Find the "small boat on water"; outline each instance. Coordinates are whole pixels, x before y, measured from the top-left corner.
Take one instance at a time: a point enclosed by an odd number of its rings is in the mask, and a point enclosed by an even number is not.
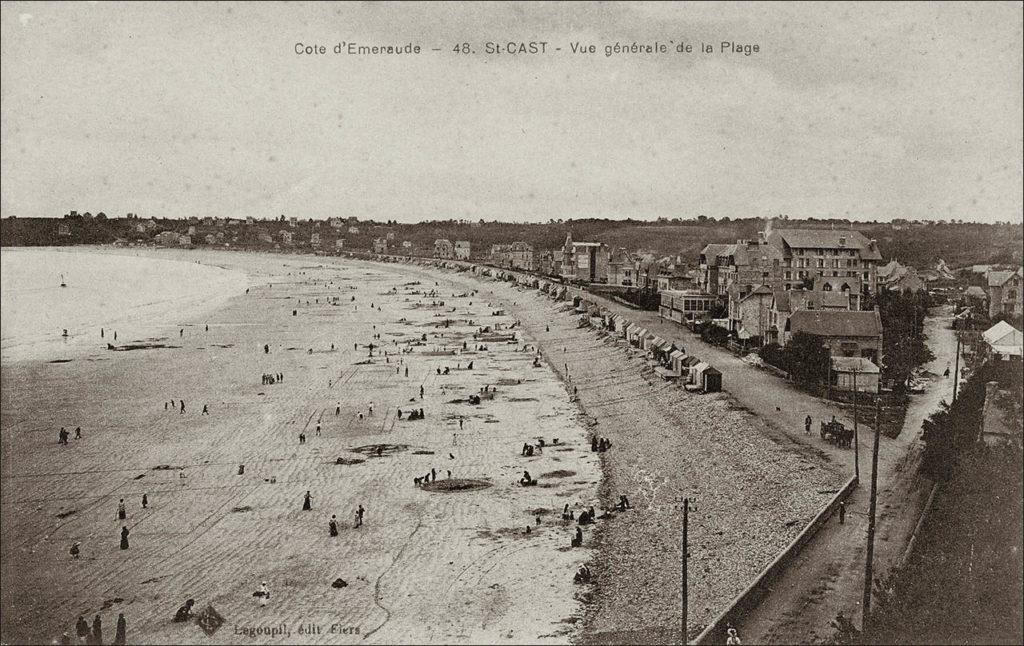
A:
[[[66,281],[65,280],[62,273],[60,275],[61,278],[60,287],[64,288],[67,287]]]

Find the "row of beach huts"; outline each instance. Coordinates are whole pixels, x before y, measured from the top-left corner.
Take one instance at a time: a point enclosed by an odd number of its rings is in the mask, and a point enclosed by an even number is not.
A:
[[[581,295],[572,295],[567,286],[526,274],[484,266],[475,265],[469,268],[473,273],[498,280],[514,282],[523,287],[536,289],[555,300],[571,302],[575,313],[579,315],[581,326],[588,326],[645,352],[654,372],[663,379],[677,382],[688,390],[708,393],[722,391],[722,373],[708,363],[688,353],[680,342],[662,338],[640,325],[619,314],[614,313]],[[452,268],[466,271],[466,267],[453,264]]]

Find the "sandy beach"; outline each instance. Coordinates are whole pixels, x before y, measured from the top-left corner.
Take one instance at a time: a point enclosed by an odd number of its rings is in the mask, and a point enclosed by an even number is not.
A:
[[[171,622],[175,610],[187,597],[214,607],[226,620],[214,640],[228,643],[477,642],[674,642],[680,638],[681,499],[690,496],[690,635],[695,635],[793,538],[843,481],[826,456],[784,439],[724,395],[694,395],[658,379],[638,351],[588,328],[581,329],[566,304],[509,283],[420,266],[290,256],[177,251],[160,257],[197,258],[245,272],[255,286],[205,317],[171,322],[177,348],[95,353],[63,364],[21,362],[3,367],[4,641],[47,640],[101,610],[110,624],[123,611],[129,621],[129,639],[158,643],[205,641],[198,627]],[[610,509],[624,493],[635,507],[584,527],[583,549],[569,548],[576,525],[560,521],[562,507]],[[435,468],[440,480],[483,482],[484,489],[429,491],[412,482]],[[117,501],[127,502],[131,549],[118,550]],[[81,425],[85,438],[58,447],[57,429]],[[541,456],[521,457],[522,444],[542,437],[548,445]],[[593,568],[593,585],[573,585],[572,576],[582,562]],[[465,400],[486,385],[498,388],[494,397],[472,406]],[[267,580],[272,603],[260,608],[250,595]],[[612,450],[593,454],[589,438],[594,434],[612,439]],[[424,420],[397,419],[397,409],[424,408]],[[534,488],[516,483],[525,468],[541,482]],[[356,530],[352,514],[359,504],[366,508],[366,524]],[[263,373],[284,373],[284,382],[262,386]],[[172,398],[187,403],[185,415],[163,407]],[[331,514],[338,514],[340,537],[326,533]],[[370,341],[397,354],[368,356]],[[537,344],[545,359],[533,367],[533,352],[520,349]],[[472,337],[482,326],[500,326],[495,335]],[[83,541],[80,560],[67,554],[73,541]],[[312,511],[300,510],[306,490],[313,496]],[[348,587],[330,587],[340,577]]]
[[[599,462],[557,375],[522,349],[530,335],[507,329],[514,319],[506,309],[445,279],[409,268],[272,255],[184,254],[211,263],[223,258],[258,284],[201,319],[176,317],[139,341],[178,346],[110,352],[96,333],[95,350],[64,363],[14,362],[2,366],[3,642],[47,642],[74,628],[76,617],[100,613],[111,632],[119,611],[127,617],[129,642],[170,643],[209,641],[195,624],[170,621],[185,599],[195,598],[197,612],[210,604],[226,620],[212,640],[227,643],[482,642],[569,642],[584,612],[571,579],[579,564],[592,559],[593,531],[586,526],[583,549],[569,549],[575,526],[560,521],[563,504],[579,511],[598,502]],[[549,445],[541,456],[521,457],[522,444],[543,438]],[[82,427],[83,438],[58,445],[58,429]],[[251,595],[266,580],[273,598],[262,608]],[[448,470],[453,482],[477,482],[483,487],[445,491]],[[466,400],[485,386],[497,392],[476,406]],[[435,469],[434,491],[413,483]],[[524,468],[540,483],[534,488],[517,484]],[[118,549],[122,524],[130,529],[130,549]],[[366,508],[365,525],[354,528],[354,512],[359,504]],[[328,537],[330,515],[337,514],[341,535]],[[284,381],[264,386],[264,373],[283,373]],[[115,515],[121,497],[129,510],[123,523]],[[408,421],[412,408],[423,408],[426,419]],[[311,491],[312,511],[301,511],[305,491]],[[186,404],[185,414],[165,405],[172,399]],[[80,559],[68,554],[75,541],[81,541]],[[473,333],[499,325],[498,336]]]

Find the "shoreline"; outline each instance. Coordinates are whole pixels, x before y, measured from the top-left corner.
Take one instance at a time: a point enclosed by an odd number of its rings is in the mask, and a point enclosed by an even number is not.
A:
[[[410,323],[386,323],[381,336],[433,334],[443,308],[416,307],[402,295],[383,296],[389,287],[426,281],[427,271],[411,278],[404,268],[378,268],[365,262],[240,255],[238,264],[280,267],[273,284],[233,298],[210,319],[209,341],[200,327],[186,329],[184,349],[117,353],[102,351],[66,364],[4,364],[4,458],[4,532],[4,640],[39,641],[61,632],[21,632],[74,621],[73,613],[94,613],[100,601],[118,598],[129,619],[129,634],[157,644],[196,640],[166,620],[181,594],[210,599],[222,615],[240,619],[253,612],[245,590],[261,575],[276,584],[288,622],[329,610],[323,603],[291,608],[316,591],[292,579],[291,550],[329,550],[325,530],[309,525],[290,499],[313,487],[314,511],[354,492],[365,501],[388,498],[395,504],[367,504],[374,522],[362,540],[343,529],[343,577],[350,583],[338,612],[361,627],[361,635],[322,635],[316,641],[420,642],[512,638],[513,642],[568,643],[577,624],[572,574],[591,549],[567,549],[573,528],[555,521],[564,501],[578,509],[593,497],[600,474],[595,459],[583,452],[584,436],[553,372],[529,368],[529,356],[495,343],[475,356],[476,367],[439,378],[432,367],[460,359],[419,349],[406,357],[414,371],[407,386],[381,363],[364,365],[365,349],[353,356],[340,339],[370,338],[371,323],[409,318]],[[432,493],[412,487],[412,476],[431,465],[454,469],[454,477],[486,479],[490,487],[464,493]],[[132,551],[119,554],[106,515],[123,492],[134,502]],[[321,295],[341,288],[385,308],[377,318],[327,305]],[[52,435],[71,413],[89,418],[83,425],[86,441],[59,455]],[[260,389],[237,381],[252,365],[258,385],[261,359],[289,364],[283,384]],[[425,422],[397,421],[393,402],[406,401],[419,382],[427,387]],[[560,438],[561,448],[533,458],[520,458],[516,443],[533,434]],[[324,422],[325,438],[307,441],[313,462],[302,458],[293,435],[310,423],[309,409]],[[451,396],[488,382],[500,392],[478,408],[452,403]],[[170,393],[189,400],[189,415],[170,415],[148,408]],[[51,578],[49,611],[33,610],[23,594]],[[366,427],[354,413],[361,399],[377,400],[376,427]],[[47,406],[11,385],[27,379],[39,394],[65,392]],[[539,488],[521,488],[513,484],[524,465],[542,481]],[[330,375],[317,366],[340,361],[332,394],[319,395]],[[426,584],[442,585],[438,595],[407,595],[401,590]],[[84,559],[69,561],[66,546],[73,537],[83,541]],[[255,522],[256,534],[272,542],[262,548],[237,531]],[[255,352],[260,335],[279,337],[269,356]],[[460,416],[466,420],[465,445],[448,440]],[[300,567],[313,581],[332,576],[311,563]],[[381,458],[359,452],[382,441],[391,448]],[[138,520],[138,495],[150,494],[150,509]],[[264,574],[240,576],[253,555]],[[490,319],[480,301],[464,311],[466,301],[457,309]],[[139,594],[147,590],[170,598],[155,605]],[[249,644],[248,638],[221,631],[215,638]],[[521,533],[535,515],[543,517],[532,536]],[[211,417],[198,416],[199,401],[210,398]],[[453,603],[463,608],[459,616],[447,616],[440,606]],[[260,404],[244,392],[268,391]],[[247,464],[245,479],[233,473],[239,462]],[[341,397],[342,416],[334,417],[334,399]],[[189,507],[208,509],[190,521]],[[315,353],[287,351],[313,344]],[[432,271],[443,288],[454,283]],[[280,586],[302,592],[293,600]],[[247,320],[267,328],[237,327]],[[338,453],[353,465],[335,465]],[[277,485],[262,481],[276,471]],[[332,339],[340,348],[321,351]],[[123,392],[121,403],[106,393]],[[117,565],[126,555],[133,567]]]
[[[709,420],[718,415],[717,431],[730,425],[756,432],[757,418],[735,407],[725,395],[702,397],[663,388],[629,350],[596,336],[591,329],[575,329],[575,316],[555,314],[560,305],[535,291],[461,272],[450,272],[438,267],[310,256],[246,253],[242,258],[266,257],[302,267],[351,265],[360,269],[379,267],[443,279],[499,293],[503,300],[515,303],[526,334],[544,350],[544,357],[566,396],[571,386],[559,363],[571,364],[572,384],[580,387],[579,401],[571,403],[581,419],[597,426],[583,426],[585,432],[611,437],[616,445],[606,454],[596,454],[600,472],[596,492],[602,508],[614,505],[619,492],[626,491],[637,510],[599,521],[586,553],[597,552],[587,560],[595,574],[595,584],[571,591],[572,603],[582,603],[583,620],[567,624],[576,627],[561,635],[575,642],[596,643],[611,641],[675,641],[679,635],[672,618],[678,614],[679,595],[664,592],[678,589],[678,573],[661,571],[667,562],[678,562],[679,547],[664,538],[679,534],[669,493],[703,492],[713,496],[716,484],[680,477],[687,464],[698,471],[709,467],[735,447],[704,437],[713,447],[697,450],[673,436],[678,428],[693,427],[694,406]],[[758,519],[752,526],[763,530],[763,535],[743,531],[742,539],[710,539],[692,565],[691,598],[704,598],[705,608],[691,607],[691,636],[699,632],[700,620],[709,619],[757,574],[814,513],[813,496],[791,508],[784,521],[793,524],[792,532],[774,526],[777,513],[742,505]],[[804,455],[787,456],[776,438],[759,437],[760,448],[775,446],[772,470],[781,470],[784,464],[801,464],[822,474],[821,483],[832,479],[829,464],[809,464]],[[703,563],[721,562],[722,558],[740,563],[721,575],[719,583],[700,582],[695,570]],[[641,406],[609,396],[609,378],[639,398]],[[720,525],[704,526],[699,516],[691,517],[691,536],[698,536],[701,529],[721,532]],[[634,432],[638,421],[647,421],[658,437],[645,437]],[[559,342],[576,346],[561,362],[557,352]],[[742,480],[740,490],[758,481],[739,472],[732,477]],[[630,409],[629,425],[624,426],[621,408]],[[620,627],[643,625],[647,630],[625,631]],[[736,496],[735,486],[723,487],[728,495]],[[645,464],[642,475],[638,477],[637,464]],[[720,502],[708,504],[720,509],[728,507]],[[606,401],[618,402],[609,411]],[[691,555],[703,548],[691,546]]]

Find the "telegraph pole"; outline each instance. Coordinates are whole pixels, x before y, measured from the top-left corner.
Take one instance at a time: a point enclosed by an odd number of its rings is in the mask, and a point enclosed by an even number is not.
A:
[[[854,367],[853,374],[853,390],[854,432],[855,466],[855,478],[859,486],[859,436],[858,431],[857,404],[858,400],[857,393],[857,371]]]
[[[687,630],[688,622],[688,523],[688,498],[684,498],[683,523],[683,541],[682,564],[682,631],[681,644],[686,645],[688,642],[688,634]]]
[[[957,344],[955,360],[954,385],[952,400],[954,402],[956,401],[958,392],[958,384],[960,373],[959,364],[960,360],[961,340],[961,334],[957,332]]]
[[[873,555],[873,549],[875,529],[877,482],[877,472],[880,430],[880,399],[876,401],[874,439],[873,446],[870,497],[867,540],[867,550],[865,566],[865,573],[862,608],[862,631],[866,630],[868,625],[871,603]]]

